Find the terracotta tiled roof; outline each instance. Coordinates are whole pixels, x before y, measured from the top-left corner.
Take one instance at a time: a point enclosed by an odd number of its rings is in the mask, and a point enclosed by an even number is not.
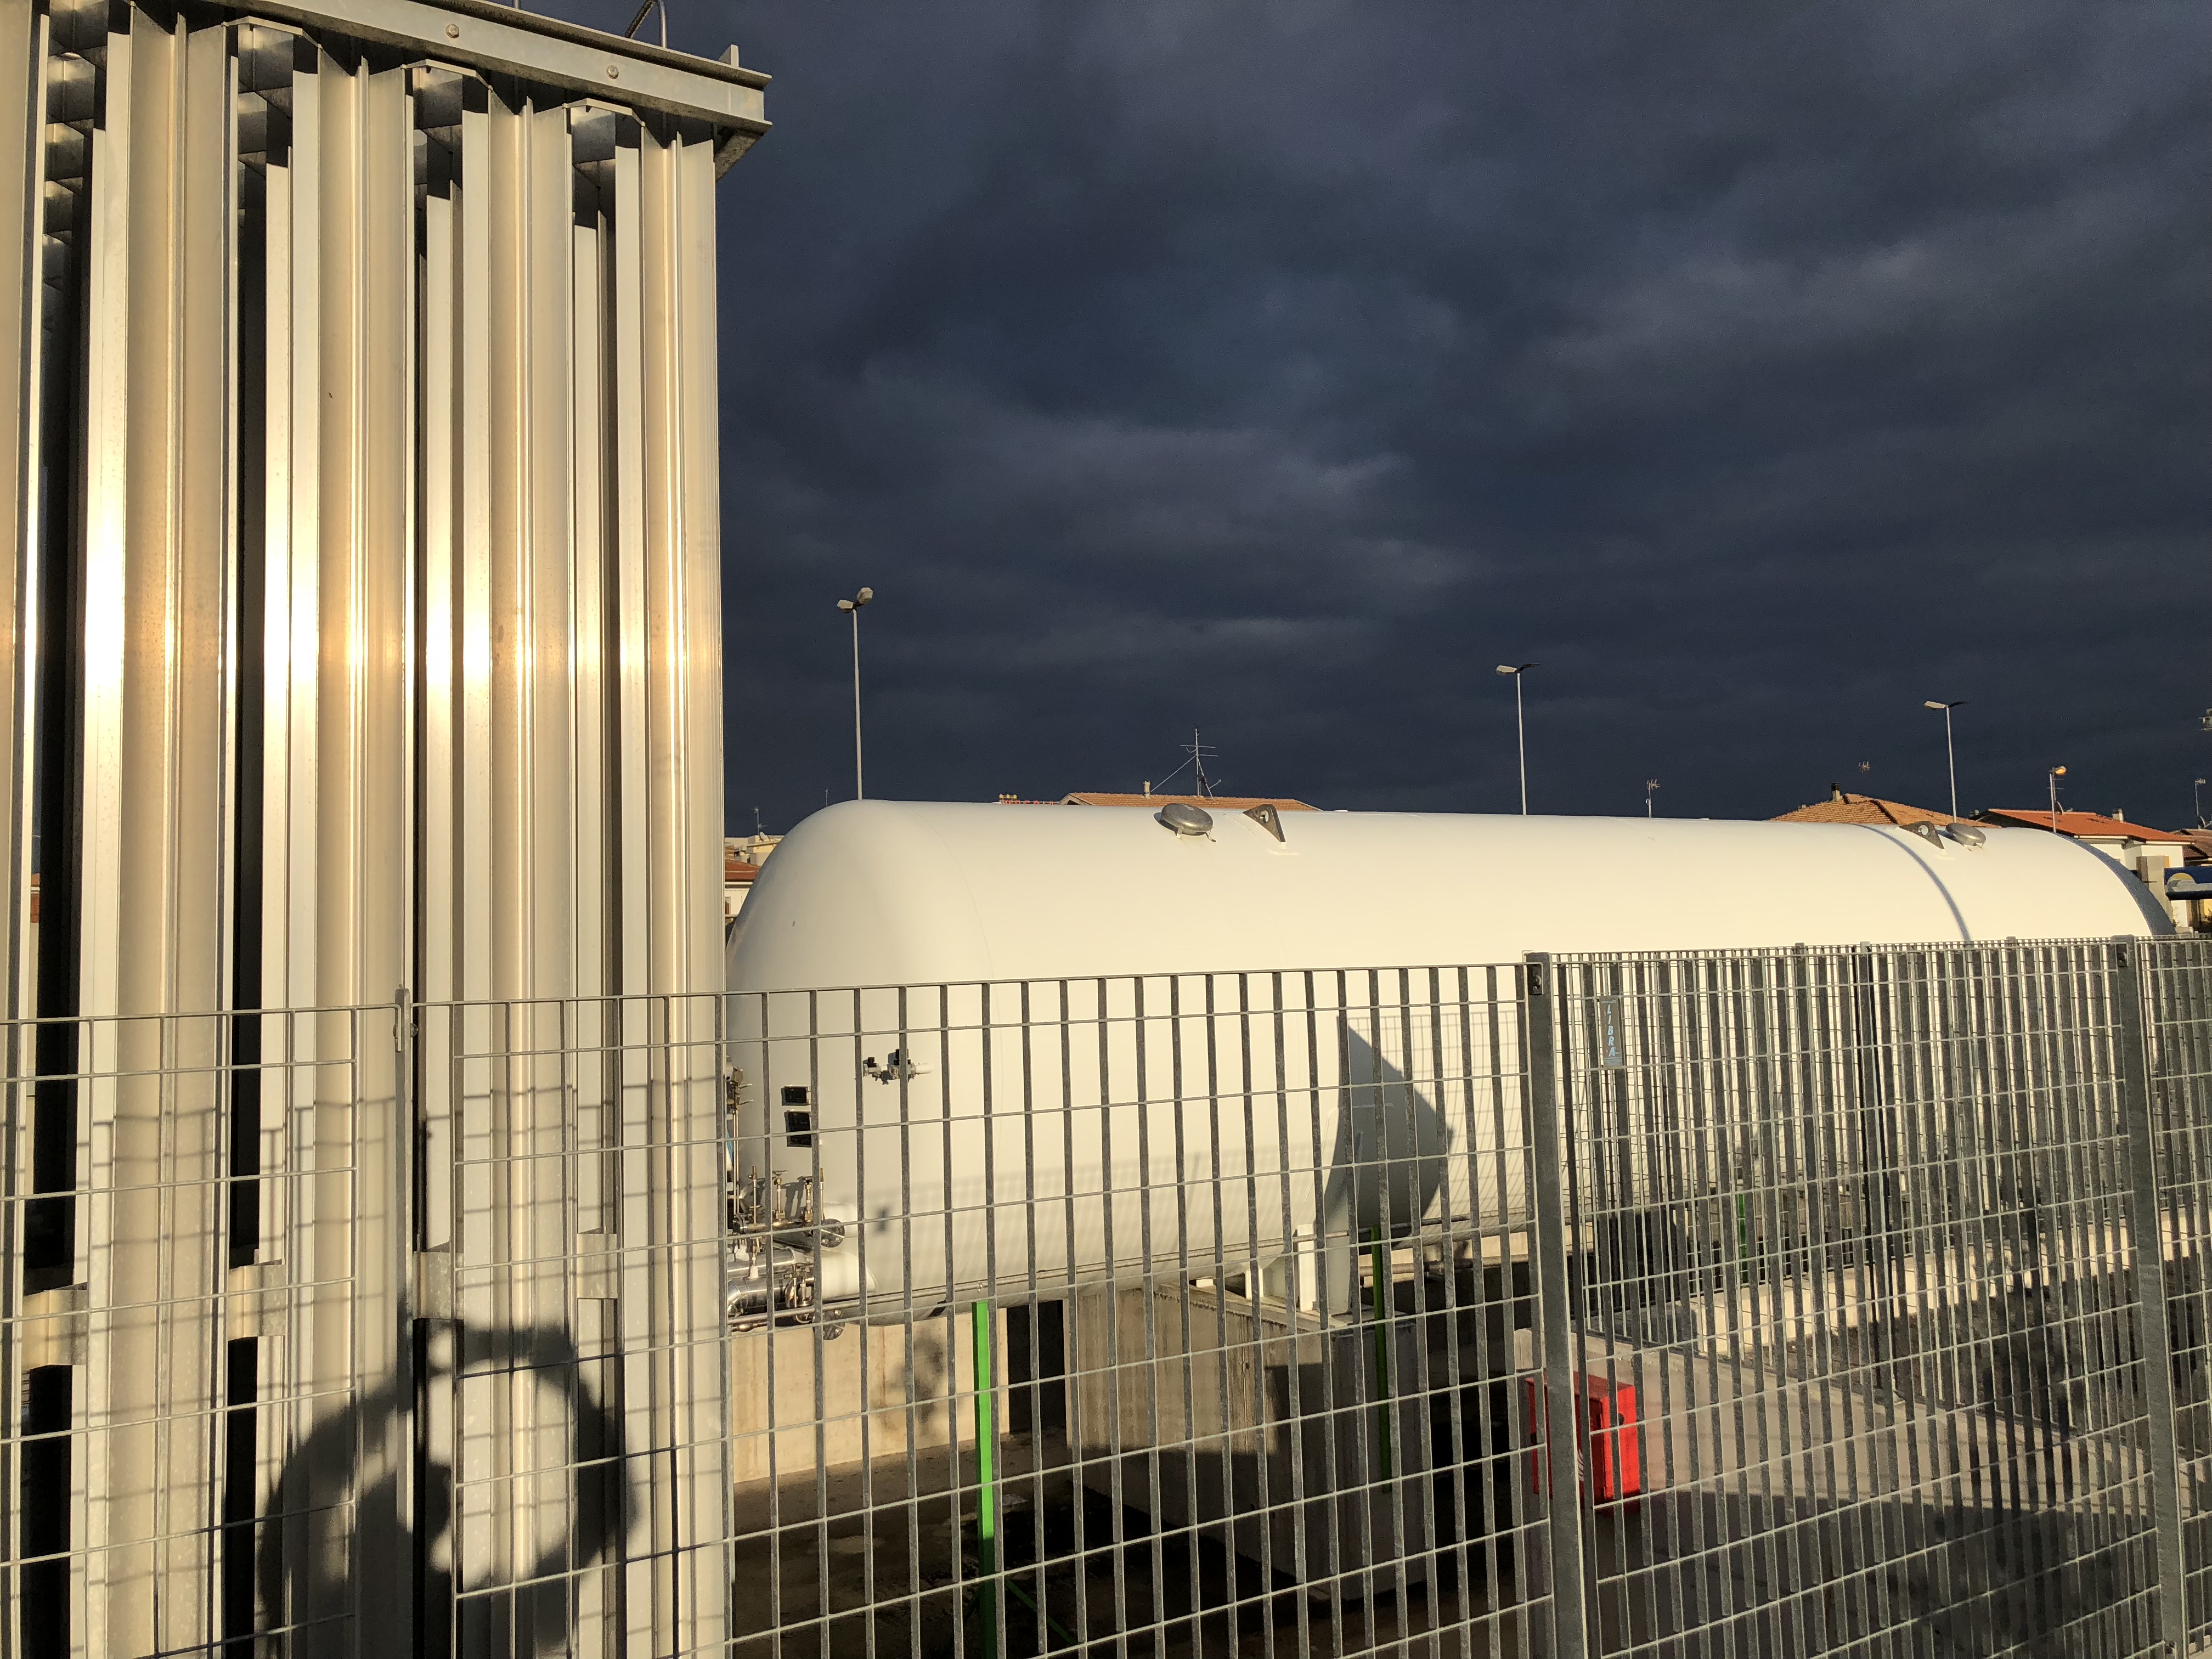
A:
[[[1069,793],[1058,804],[1097,806],[1150,807],[1155,811],[1170,803],[1179,802],[1210,810],[1241,811],[1261,805],[1272,805],[1283,811],[1318,810],[1307,803],[1287,798],[1202,796],[1193,794],[1097,793]]]
[[[1919,823],[1946,824],[1960,821],[1947,813],[1866,795],[1844,793],[1840,798],[1811,804],[1777,817],[1772,822],[1883,824],[1902,827]]]
[[[732,855],[726,855],[725,866],[725,886],[750,885],[759,874],[761,866]]]
[[[2191,836],[2160,830],[2135,822],[2093,812],[2061,810],[2057,818],[2058,832],[2075,838],[2130,839],[2149,843],[2191,843]],[[1978,815],[1984,820],[2000,824],[2047,830],[2052,829],[2052,815],[2047,809],[1989,809]]]

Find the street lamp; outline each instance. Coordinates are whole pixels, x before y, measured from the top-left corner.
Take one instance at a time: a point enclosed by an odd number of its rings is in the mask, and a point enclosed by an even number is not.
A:
[[[1526,766],[1525,737],[1522,678],[1527,671],[1535,665],[1531,662],[1516,665],[1499,664],[1495,670],[1498,674],[1512,678],[1516,688],[1516,734],[1519,759],[1521,803],[1521,813],[1525,816],[1528,812]]]
[[[854,749],[856,799],[865,799],[864,776],[862,763],[862,742],[858,612],[874,598],[872,588],[862,586],[853,598],[838,599],[836,608],[850,616],[852,622],[852,651],[854,726]]]
[[[2047,776],[2052,833],[2057,833],[2058,830],[2058,805],[2057,793],[2057,780],[2066,774],[2067,769],[2063,764],[2050,769]]]
[[[1923,702],[1923,707],[1932,710],[1940,710],[1945,714],[1947,754],[1950,786],[1950,815],[1955,820],[1959,816],[1955,775],[1955,757],[1952,736],[1952,710],[1966,704],[1968,699],[1948,702],[1929,700]]]
[[[1659,781],[1655,778],[1647,780],[1645,785],[1647,817],[1648,820],[1655,816],[1653,807],[1653,793],[1661,786]]]
[[[2201,777],[2193,780],[2193,798],[2195,807],[2195,814],[2199,828],[2206,825],[2201,798],[2201,791],[2209,780]]]

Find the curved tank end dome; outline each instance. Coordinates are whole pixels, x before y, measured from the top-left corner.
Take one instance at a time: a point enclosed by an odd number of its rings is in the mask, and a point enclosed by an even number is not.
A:
[[[865,802],[826,808],[796,827],[763,866],[731,936],[731,988],[758,990],[1152,973],[1500,962],[1537,950],[1568,952],[1820,946],[2170,933],[2172,924],[2136,879],[2094,848],[2038,830],[1990,828],[1980,847],[1866,824],[1303,811],[1280,817],[1281,836],[1233,810],[1216,813],[1210,834],[1176,834],[1142,808]]]

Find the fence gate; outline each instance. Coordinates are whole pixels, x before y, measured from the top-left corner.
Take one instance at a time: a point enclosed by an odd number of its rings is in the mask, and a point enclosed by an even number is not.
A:
[[[724,1641],[730,1587],[724,1370],[725,1065],[720,996],[387,1005],[198,1016],[0,1023],[0,1247],[1,1656],[476,1656],[707,1654]]]
[[[408,1637],[406,1370],[380,1298],[402,1260],[390,1218],[405,1206],[401,1165],[389,1156],[401,1114],[403,1010],[385,1006],[0,1023],[0,1167],[8,1176],[0,1212],[0,1653],[7,1656],[360,1652],[362,1606],[384,1603],[398,1652]]]
[[[2212,1644],[2212,1283],[2208,1283],[2207,1261],[2212,1255],[2212,940],[2175,940],[2146,953],[2150,1038],[2148,1060],[2157,1150],[2159,1223],[2165,1244],[2165,1277],[2175,1398],[2174,1438],[2178,1463],[2189,1646],[2193,1651]]]
[[[1562,1640],[1603,1654],[2154,1655],[2182,1650],[2185,1525],[2197,1632],[2204,1629],[2205,1300],[2209,958],[2199,945],[2131,942],[1531,962],[1555,981],[1565,1222],[1555,1241],[1571,1284],[1571,1389],[1582,1421],[1582,1540],[1581,1625]]]

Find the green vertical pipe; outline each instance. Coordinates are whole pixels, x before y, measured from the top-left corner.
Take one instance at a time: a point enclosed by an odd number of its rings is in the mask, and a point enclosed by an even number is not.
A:
[[[1000,1652],[998,1626],[995,1474],[995,1440],[992,1314],[989,1303],[979,1300],[973,1304],[974,1372],[975,1382],[975,1423],[979,1490],[976,1524],[980,1575],[978,1608],[982,1634],[982,1650],[988,1659],[996,1659]]]
[[[1389,1291],[1387,1255],[1379,1229],[1370,1231],[1371,1280],[1371,1301],[1375,1334],[1376,1415],[1382,1480],[1393,1479],[1394,1460],[1390,1415],[1391,1385],[1389,1359],[1389,1312],[1387,1299]]]

